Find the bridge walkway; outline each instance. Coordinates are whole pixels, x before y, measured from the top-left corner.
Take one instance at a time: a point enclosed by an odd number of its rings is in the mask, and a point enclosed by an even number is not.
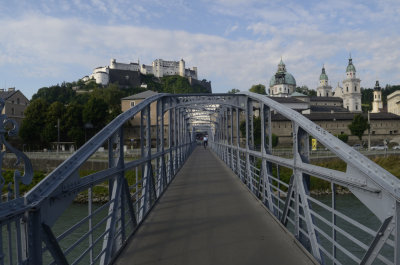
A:
[[[258,201],[234,174],[212,151],[198,146],[189,158],[176,177],[132,239],[113,264],[184,264],[298,264],[318,264],[310,254],[297,243],[292,235],[285,231],[278,221],[267,212],[262,203]]]

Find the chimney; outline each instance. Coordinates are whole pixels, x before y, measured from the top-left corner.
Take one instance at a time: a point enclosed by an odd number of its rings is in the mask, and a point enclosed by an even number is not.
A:
[[[9,90],[7,91],[15,91],[15,87],[11,87],[7,89]]]

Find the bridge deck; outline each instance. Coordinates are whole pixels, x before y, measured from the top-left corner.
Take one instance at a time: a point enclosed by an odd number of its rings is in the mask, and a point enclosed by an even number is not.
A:
[[[224,163],[210,151],[198,146],[194,151],[160,200],[138,231],[133,239],[121,254],[115,264],[284,264],[318,264],[303,248],[298,245],[290,234],[285,232],[279,223],[273,218]]]

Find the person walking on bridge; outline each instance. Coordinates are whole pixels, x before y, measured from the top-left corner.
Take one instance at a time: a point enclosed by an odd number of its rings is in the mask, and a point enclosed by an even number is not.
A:
[[[204,136],[203,139],[203,143],[205,150],[208,144],[208,140],[207,136]]]

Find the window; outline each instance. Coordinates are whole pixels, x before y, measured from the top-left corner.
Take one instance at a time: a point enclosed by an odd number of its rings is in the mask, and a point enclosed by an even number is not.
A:
[[[391,130],[389,133],[390,135],[394,133],[392,132]]]
[[[349,90],[347,85],[346,88],[347,93]]]
[[[135,102],[133,101],[130,102],[130,107],[131,107],[135,106]]]
[[[356,105],[356,110],[358,110],[358,105]]]
[[[17,98],[17,104],[20,104],[20,100],[21,99]]]
[[[15,111],[13,107],[11,110],[12,115],[14,115]]]
[[[375,133],[375,131],[372,131],[373,136]]]
[[[357,86],[355,86],[355,91],[357,91]]]

